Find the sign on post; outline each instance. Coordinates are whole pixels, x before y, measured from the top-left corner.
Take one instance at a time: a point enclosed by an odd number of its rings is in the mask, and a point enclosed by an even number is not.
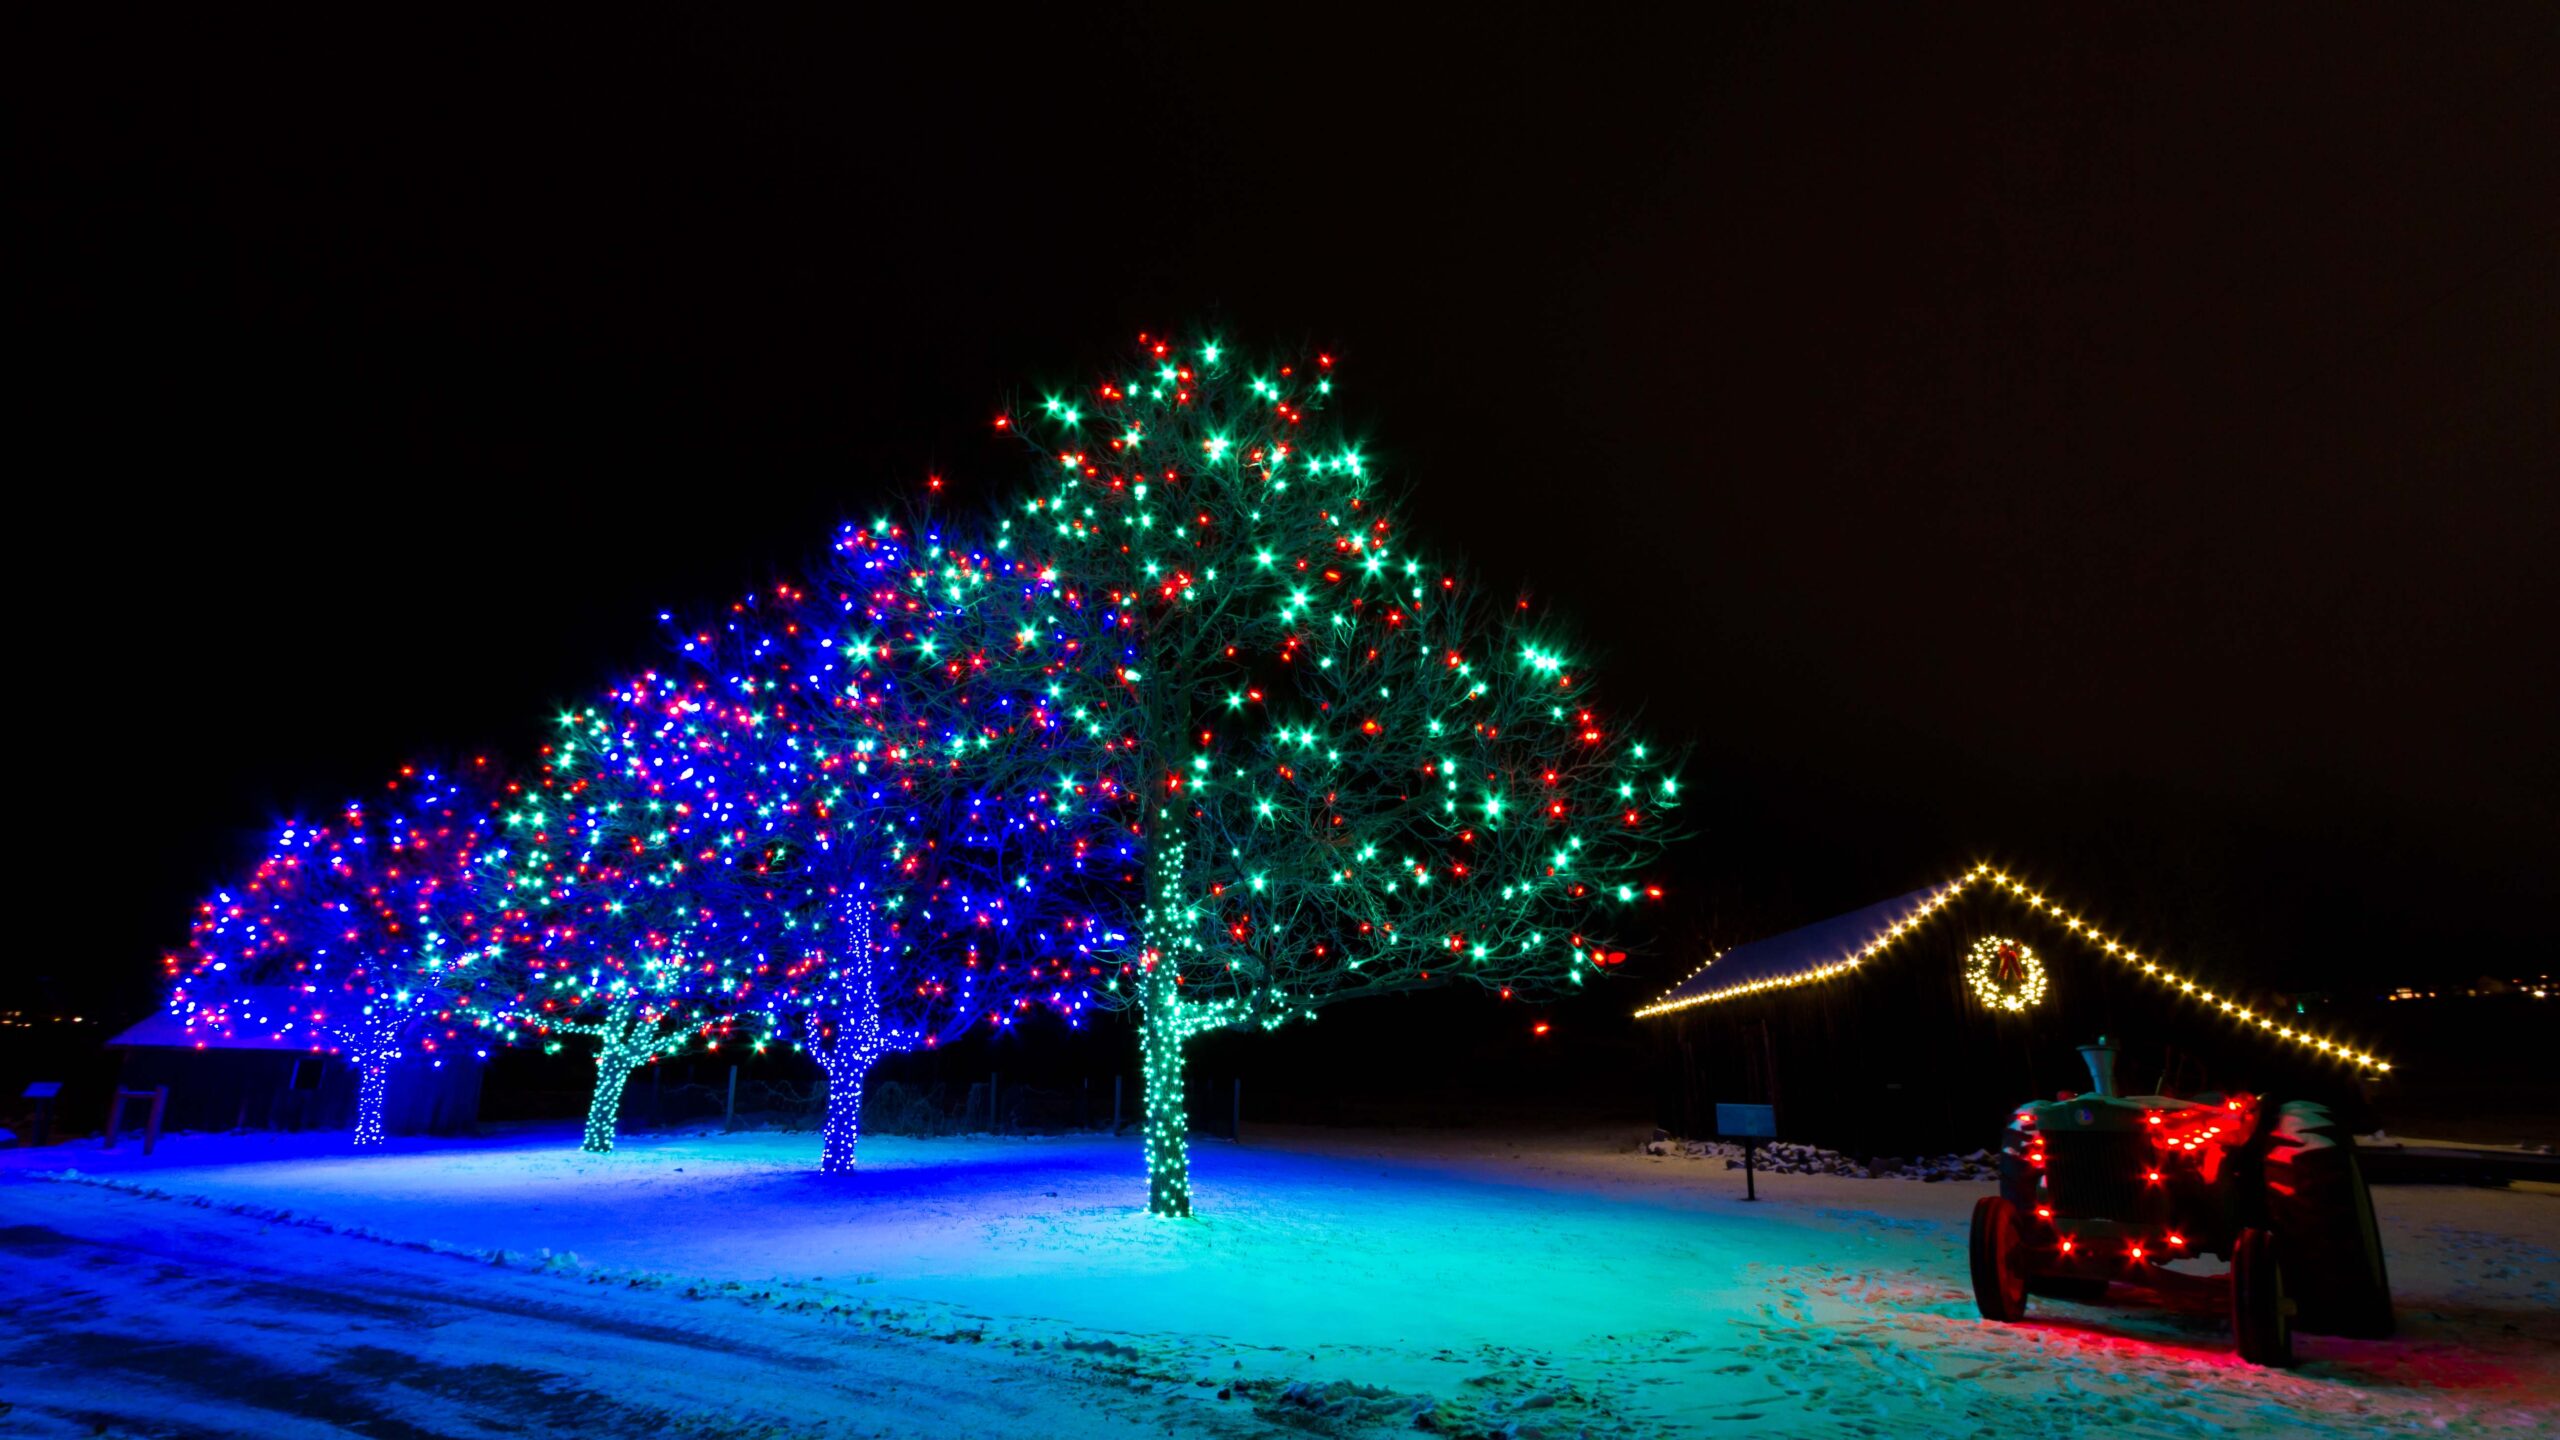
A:
[[[1746,1200],[1756,1201],[1756,1145],[1759,1140],[1775,1138],[1774,1106],[1766,1105],[1717,1103],[1716,1108],[1716,1130],[1723,1138],[1743,1140],[1745,1150]]]
[[[61,1088],[60,1082],[38,1081],[29,1083],[22,1093],[22,1098],[32,1104],[32,1122],[29,1135],[24,1143],[31,1145],[49,1145],[52,1110]]]

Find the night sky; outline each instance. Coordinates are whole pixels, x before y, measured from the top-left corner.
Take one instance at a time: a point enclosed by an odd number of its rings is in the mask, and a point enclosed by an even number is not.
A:
[[[1415,535],[1573,617],[1611,695],[1696,754],[1679,908],[1621,997],[1631,1003],[1714,944],[1817,919],[1997,858],[2182,955],[2285,985],[2547,969],[2559,875],[2560,21],[2530,6],[2196,13],[1712,7],[1664,28],[1594,28],[1561,6],[1432,22],[1262,6],[1208,31],[1199,6],[1116,20],[1065,6],[1020,26],[960,6],[835,28],[595,17],[543,30],[429,19],[131,20],[12,42],[5,245],[16,583],[18,885],[8,991],[139,1013],[161,948],[274,821],[363,792],[415,747],[525,749],[555,706],[655,652],[653,617],[763,583],[935,473],[964,508],[1018,484],[1025,461],[987,425],[1006,398],[1086,382],[1147,329],[1336,354],[1338,405],[1410,493]]]

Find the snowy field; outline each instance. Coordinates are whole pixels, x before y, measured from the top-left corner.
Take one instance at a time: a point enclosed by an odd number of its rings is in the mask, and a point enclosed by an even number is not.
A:
[[[858,1176],[819,1177],[812,1134],[631,1138],[610,1158],[578,1155],[570,1128],[346,1154],[343,1136],[171,1138],[153,1158],[85,1146],[0,1153],[0,1434],[453,1437],[549,1435],[677,1436],[1560,1435],[2549,1435],[2560,1432],[2560,1195],[2395,1186],[2377,1192],[2403,1328],[2388,1342],[2302,1337],[2297,1371],[2242,1366],[2213,1307],[2043,1302],[2032,1324],[1984,1325],[1966,1292],[1962,1224],[1984,1185],[1770,1175],[1752,1206],[1720,1163],[1641,1154],[1632,1133],[1494,1137],[1262,1130],[1243,1145],[1194,1142],[1197,1221],[1147,1220],[1133,1139],[865,1139]]]

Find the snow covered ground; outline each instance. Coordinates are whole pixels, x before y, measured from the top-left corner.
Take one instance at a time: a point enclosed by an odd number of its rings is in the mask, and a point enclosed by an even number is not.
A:
[[[2552,1434],[2560,1430],[2560,1195],[2403,1187],[2377,1191],[2404,1327],[2393,1341],[2303,1337],[2299,1370],[2263,1372],[2235,1360],[2220,1312],[2200,1304],[2043,1304],[2032,1324],[1984,1325],[1965,1290],[1962,1223],[1983,1184],[1763,1175],[1760,1205],[1742,1203],[1737,1172],[1642,1152],[1637,1133],[1500,1136],[1256,1130],[1245,1145],[1194,1142],[1197,1221],[1145,1219],[1134,1139],[865,1139],[859,1175],[819,1177],[814,1135],[633,1137],[613,1157],[580,1156],[567,1128],[347,1154],[342,1136],[174,1137],[146,1160],[135,1144],[0,1153],[0,1434],[495,1435],[1375,1435],[1391,1434],[2190,1435]]]

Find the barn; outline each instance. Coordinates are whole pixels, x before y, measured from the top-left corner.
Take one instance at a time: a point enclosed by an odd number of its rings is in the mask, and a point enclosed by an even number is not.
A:
[[[164,1011],[142,1020],[105,1043],[118,1058],[118,1087],[130,1091],[148,1091],[164,1085],[170,1090],[162,1127],[171,1131],[350,1129],[358,1080],[351,1060],[326,1050],[269,1035],[226,1036],[188,1029],[183,1020]],[[385,1096],[385,1129],[392,1134],[467,1134],[478,1122],[482,1063],[468,1057],[443,1058],[413,1050],[395,1063]]]
[[[2224,1089],[2327,1102],[2359,1128],[2369,1128],[2375,1092],[2392,1067],[2366,1040],[2343,1032],[2310,998],[2257,994],[2240,978],[2203,976],[2147,944],[2134,945],[2066,901],[1985,863],[1915,891],[1717,954],[1635,1014],[1655,1039],[1658,1123],[1677,1135],[1712,1136],[1716,1103],[1772,1104],[1780,1136],[1867,1157],[1967,1150],[1992,1145],[2009,1106],[2089,1084],[2076,1048],[2104,1034],[2120,1047],[2118,1074],[2126,1089],[2177,1096]]]

